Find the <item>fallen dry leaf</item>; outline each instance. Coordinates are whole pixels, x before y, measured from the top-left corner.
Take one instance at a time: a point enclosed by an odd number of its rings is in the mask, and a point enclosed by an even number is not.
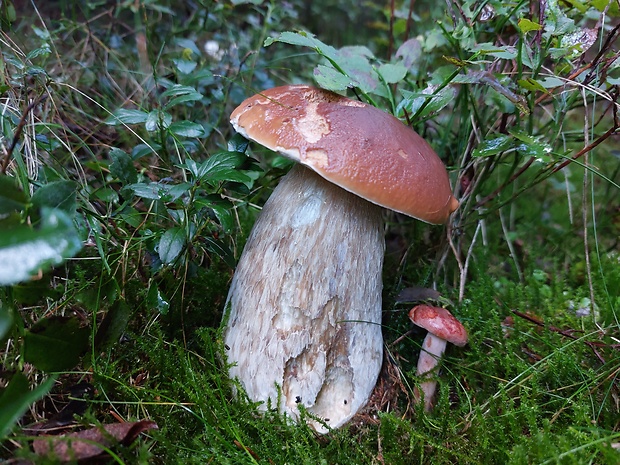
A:
[[[39,455],[48,455],[52,450],[55,457],[63,462],[88,459],[104,454],[104,449],[112,446],[117,443],[125,445],[131,444],[141,433],[158,428],[155,422],[148,420],[143,421],[108,424],[60,436],[49,436],[33,441],[34,452]]]

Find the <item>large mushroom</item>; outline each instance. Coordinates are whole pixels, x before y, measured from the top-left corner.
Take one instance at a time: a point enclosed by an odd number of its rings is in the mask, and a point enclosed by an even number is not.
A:
[[[262,408],[276,407],[295,419],[299,418],[299,404],[323,422],[310,421],[310,425],[321,433],[327,431],[322,422],[333,428],[343,425],[366,403],[375,385],[382,362],[381,310],[384,239],[381,206],[432,223],[443,223],[459,204],[452,194],[446,169],[432,148],[417,134],[394,117],[369,105],[326,91],[303,85],[272,88],[245,100],[231,115],[231,125],[243,136],[298,162],[281,181],[265,204],[252,230],[235,272],[228,296],[224,338],[231,377],[239,379],[250,399],[263,402]]]

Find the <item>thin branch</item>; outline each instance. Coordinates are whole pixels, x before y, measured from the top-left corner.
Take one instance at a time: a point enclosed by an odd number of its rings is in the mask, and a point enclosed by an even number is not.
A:
[[[33,109],[47,97],[47,94],[42,93],[30,103],[24,111],[16,128],[10,146],[3,156],[5,157],[0,168],[0,173],[5,174],[11,159],[14,150],[20,138],[27,121],[28,116]]]

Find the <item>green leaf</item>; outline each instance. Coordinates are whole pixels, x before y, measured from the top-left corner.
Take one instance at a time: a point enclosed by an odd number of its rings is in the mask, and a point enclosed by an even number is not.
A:
[[[186,238],[185,231],[181,228],[175,227],[166,231],[161,237],[158,248],[159,256],[163,264],[172,264],[180,255],[186,243]]]
[[[135,196],[153,200],[161,200],[166,202],[170,202],[175,200],[187,192],[191,186],[187,183],[181,183],[176,185],[172,185],[159,182],[154,182],[150,183],[139,183],[128,185],[127,188],[133,191]]]
[[[21,190],[15,178],[4,175],[0,175],[0,216],[14,212],[24,210],[28,201],[26,194]]]
[[[472,156],[477,157],[485,157],[495,155],[503,152],[507,150],[511,147],[511,138],[506,135],[502,135],[492,138],[486,139],[480,143],[478,147],[473,151]]]
[[[377,70],[379,74],[384,80],[387,84],[394,84],[399,82],[404,79],[407,73],[407,69],[405,66],[398,64],[392,64],[388,63],[386,64],[382,64]]]
[[[343,74],[331,66],[319,65],[314,70],[314,79],[321,88],[332,91],[341,91],[356,85],[351,78]]]
[[[88,346],[90,330],[88,327],[81,327],[78,319],[74,317],[53,316],[39,321],[28,331],[24,335],[24,360],[43,371],[54,372],[68,370],[76,366]]]
[[[14,321],[12,313],[9,307],[0,300],[0,341],[2,341],[5,337],[10,332],[14,325]]]
[[[229,151],[232,151],[240,153],[245,153],[249,144],[249,141],[239,133],[235,133],[231,139],[228,142],[227,146]]]
[[[190,86],[178,85],[174,85],[169,89],[162,93],[161,97],[164,98],[170,98],[170,99],[164,108],[167,109],[179,104],[182,103],[201,100],[204,96],[194,88]]]
[[[193,60],[188,60],[180,58],[176,58],[171,60],[181,74],[185,74],[185,75],[189,74],[197,68],[197,62]]]
[[[141,110],[119,109],[114,111],[111,116],[106,119],[105,124],[109,125],[128,124],[128,125],[135,124],[141,124],[146,122],[148,116],[147,112]]]
[[[173,120],[172,115],[166,112],[159,110],[154,110],[149,112],[145,123],[145,129],[150,132],[156,131],[162,129],[167,129],[171,125]]]
[[[168,129],[174,134],[178,136],[185,137],[204,137],[206,134],[204,129],[202,125],[189,121],[181,121],[170,124]]]
[[[228,246],[221,241],[205,235],[204,239],[207,243],[208,249],[222,258],[229,267],[234,268],[236,264],[235,260],[234,255]]]
[[[274,38],[267,38],[264,42],[264,46],[266,47],[276,42],[286,43],[287,44],[308,47],[314,49],[319,54],[328,58],[335,59],[337,56],[337,50],[333,47],[324,43],[311,34],[306,32],[291,32],[287,31]]]
[[[41,269],[60,264],[66,259],[75,255],[81,249],[82,244],[71,219],[66,213],[61,210],[44,207],[41,212],[42,216],[40,229],[33,229],[25,225],[21,225],[11,228],[0,230],[0,285],[8,285],[29,279],[31,275],[35,274]]]
[[[51,54],[51,49],[49,45],[50,44],[45,43],[39,48],[33,50],[27,54],[27,60],[32,60],[40,56],[47,56]]]
[[[137,172],[132,159],[127,153],[120,149],[116,148],[112,148],[109,153],[109,156],[112,161],[110,165],[110,173],[124,184],[131,184],[137,182]]]
[[[221,181],[246,182],[251,182],[251,178],[241,170],[236,169],[248,158],[238,152],[233,151],[229,152],[219,152],[212,155],[205,161],[199,164],[189,158],[186,163],[178,166],[188,169],[192,174],[196,180],[203,182],[217,183]]]
[[[77,207],[76,196],[76,191],[78,186],[76,182],[65,180],[51,182],[41,187],[34,192],[32,199],[32,203],[34,207],[39,208],[48,207],[52,209],[56,208],[62,210],[71,216],[74,215]]]
[[[542,29],[541,25],[526,18],[521,18],[518,22],[518,26],[520,30],[524,33],[526,33],[532,31],[537,31]]]
[[[530,77],[526,78],[528,79],[519,79],[517,82],[520,87],[530,91],[536,92],[537,91],[548,92],[545,88],[541,83],[534,79]]]
[[[413,92],[402,90],[404,100],[399,104],[398,111],[399,115],[402,109],[406,109],[411,116],[415,119],[422,118],[438,112],[448,105],[454,98],[456,91],[453,87],[445,87],[439,91],[435,91],[436,86],[430,85],[421,92]]]
[[[94,341],[94,348],[96,353],[103,351],[119,340],[124,332],[132,314],[131,310],[124,300],[118,298],[107,312],[104,318],[99,325]]]
[[[53,387],[56,377],[50,377],[31,390],[29,386],[28,379],[21,373],[16,373],[11,379],[9,383],[0,395],[0,439],[4,439],[10,432],[14,426],[24,413],[28,410],[29,406],[44,396]]]
[[[398,49],[395,55],[396,58],[400,59],[403,66],[408,69],[414,66],[420,59],[422,52],[420,41],[417,39],[413,38],[404,42]]]
[[[233,206],[227,199],[223,199],[218,195],[214,194],[203,198],[197,198],[195,201],[195,205],[199,208],[206,208],[212,211],[221,225],[224,232],[229,233],[233,230],[234,226]]]
[[[147,304],[150,308],[158,310],[162,315],[167,314],[170,306],[169,300],[161,293],[155,281],[151,281],[147,295]]]
[[[482,55],[488,55],[502,59],[506,59],[510,60],[516,58],[517,54],[517,49],[513,46],[500,46],[490,43],[481,43],[467,48],[472,52]]]
[[[516,139],[522,143],[516,145],[516,150],[525,155],[536,158],[536,160],[545,163],[551,162],[552,147],[546,142],[540,138],[536,137],[515,129],[513,129],[508,132]]]

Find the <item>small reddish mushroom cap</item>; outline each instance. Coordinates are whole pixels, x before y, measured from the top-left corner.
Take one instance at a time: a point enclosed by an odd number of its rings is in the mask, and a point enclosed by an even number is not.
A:
[[[268,89],[245,100],[231,115],[231,123],[238,133],[310,168],[329,181],[369,201],[430,223],[444,223],[459,204],[452,194],[446,168],[433,149],[417,133],[393,116],[365,103],[349,99],[331,92],[303,85],[293,85]]]
[[[467,343],[468,337],[465,327],[447,310],[443,308],[426,305],[419,305],[410,310],[409,317],[413,323],[440,338],[461,347]]]

